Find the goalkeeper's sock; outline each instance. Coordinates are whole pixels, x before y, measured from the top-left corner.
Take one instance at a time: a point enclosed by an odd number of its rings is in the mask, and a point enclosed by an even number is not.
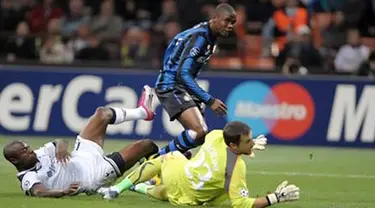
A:
[[[134,186],[134,191],[141,194],[147,195],[148,188],[150,187],[150,186],[144,183],[141,183]]]
[[[133,186],[133,185],[132,181],[128,178],[126,178],[123,180],[118,184],[114,186],[113,185],[113,189],[119,193],[123,192],[123,191],[127,190]]]
[[[176,138],[169,142],[169,144],[164,147],[165,148],[160,149],[159,154],[162,155],[175,151],[181,151],[179,152],[184,153],[188,150],[196,147],[204,143],[204,138],[200,139],[201,138],[196,138],[197,134],[195,131],[191,130],[186,130],[182,132],[176,137]]]

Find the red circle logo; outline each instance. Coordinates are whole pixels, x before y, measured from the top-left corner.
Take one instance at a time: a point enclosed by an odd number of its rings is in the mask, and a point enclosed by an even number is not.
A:
[[[274,85],[271,89],[273,95],[275,99],[270,102],[277,102],[276,108],[277,115],[277,120],[272,128],[271,133],[276,137],[283,140],[292,140],[297,139],[305,133],[311,126],[314,119],[315,113],[314,102],[311,96],[307,90],[303,87],[293,82],[285,82],[278,84]]]

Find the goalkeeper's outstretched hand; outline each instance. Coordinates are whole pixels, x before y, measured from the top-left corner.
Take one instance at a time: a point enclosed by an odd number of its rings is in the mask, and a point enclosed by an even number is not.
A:
[[[266,197],[270,205],[277,203],[280,203],[288,201],[293,201],[298,200],[300,195],[300,191],[299,187],[298,187],[293,184],[288,184],[288,181],[283,181],[277,188],[275,192],[271,194],[267,195],[267,197]]]
[[[266,139],[265,135],[262,134],[258,136],[254,139],[253,140],[255,144],[252,149],[253,150],[264,150],[265,148],[266,143],[267,145],[267,137]],[[254,152],[252,152],[250,156],[252,158],[256,157],[255,156]]]

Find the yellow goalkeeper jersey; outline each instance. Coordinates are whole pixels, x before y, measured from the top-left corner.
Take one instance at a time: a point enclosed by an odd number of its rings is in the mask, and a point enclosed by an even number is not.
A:
[[[246,166],[241,156],[234,153],[229,149],[225,143],[222,130],[213,130],[207,136],[206,134],[205,142],[201,147],[197,155],[183,165],[184,170],[180,173],[185,177],[181,177],[181,184],[185,189],[187,195],[197,204],[201,204],[216,205],[228,199],[233,207],[239,207],[243,208],[247,207],[251,208],[255,200],[255,199],[247,197],[249,193],[246,184]]]

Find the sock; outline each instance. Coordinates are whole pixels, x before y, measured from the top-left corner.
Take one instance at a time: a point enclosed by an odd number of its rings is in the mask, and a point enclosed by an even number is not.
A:
[[[126,190],[132,187],[133,185],[132,181],[130,179],[126,178],[124,179],[120,182],[121,183],[115,185],[113,188],[119,193],[121,193]]]
[[[164,147],[165,148],[160,149],[159,154],[162,155],[166,154],[173,151],[179,151],[183,153],[190,149],[191,149],[200,145],[200,143],[201,145],[203,140],[199,139],[196,139],[196,137],[197,133],[195,131],[191,130],[185,130],[178,135],[177,138],[173,139],[169,144]]]
[[[135,191],[138,193],[142,194],[147,195],[147,191],[149,187],[150,186],[144,183],[140,183],[140,184],[135,185],[134,190]]]
[[[133,109],[122,108],[114,107],[110,107],[110,109],[113,113],[113,116],[110,122],[110,124],[117,124],[122,123],[126,121],[136,120],[145,119],[147,118],[147,114],[146,110],[141,107],[140,107]]]

